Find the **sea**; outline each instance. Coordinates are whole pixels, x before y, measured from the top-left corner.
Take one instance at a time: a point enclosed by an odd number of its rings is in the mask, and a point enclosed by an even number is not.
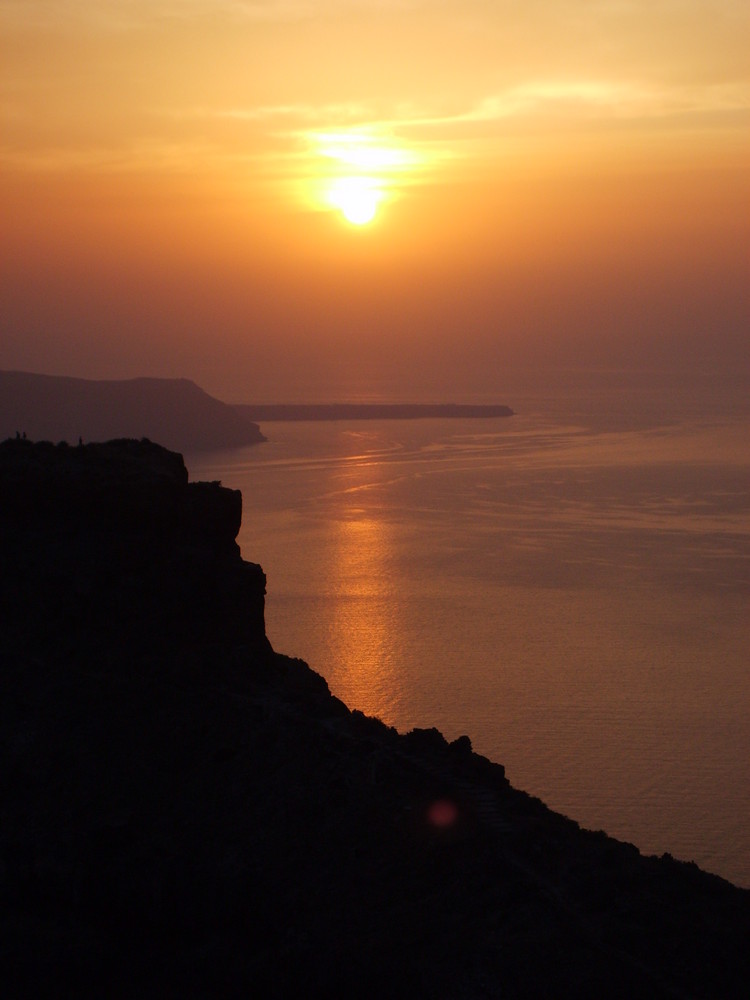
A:
[[[511,405],[516,415],[507,418],[276,422],[261,426],[269,441],[249,448],[185,456],[192,479],[218,480],[243,492],[243,524],[238,538],[244,559],[262,564],[268,580],[265,624],[275,650],[306,660],[345,703],[403,731],[436,726],[450,740],[467,733],[475,751],[503,765],[511,783],[582,824],[636,845],[643,852],[691,861],[741,886],[750,887],[750,402],[748,372],[511,372],[450,394],[450,385],[410,394],[407,385],[337,383],[260,400],[249,391],[246,402],[490,402]]]

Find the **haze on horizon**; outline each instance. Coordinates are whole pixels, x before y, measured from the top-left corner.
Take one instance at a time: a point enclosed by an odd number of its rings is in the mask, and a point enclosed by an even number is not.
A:
[[[522,5],[496,0],[267,0],[5,0],[1,7],[0,171],[2,336],[0,368],[95,378],[186,377],[230,402],[263,397],[263,386],[325,384],[334,372],[360,386],[369,374],[422,388],[489,378],[509,365],[747,369],[750,241],[750,7],[742,0],[530,0]]]

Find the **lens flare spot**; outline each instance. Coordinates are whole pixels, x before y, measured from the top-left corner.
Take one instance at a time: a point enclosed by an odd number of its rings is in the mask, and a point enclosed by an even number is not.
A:
[[[429,807],[427,813],[428,822],[432,825],[438,828],[446,828],[455,824],[458,818],[458,809],[455,803],[447,799],[441,799],[433,802]]]

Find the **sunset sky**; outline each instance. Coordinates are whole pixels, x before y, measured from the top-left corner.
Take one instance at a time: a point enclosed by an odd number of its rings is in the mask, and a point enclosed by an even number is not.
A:
[[[345,397],[389,383],[400,398],[458,396],[470,385],[488,393],[508,366],[726,367],[748,366],[750,295],[750,4],[745,0],[315,0],[2,0],[0,94],[1,368],[90,377],[185,376],[227,401],[321,397],[334,382]]]

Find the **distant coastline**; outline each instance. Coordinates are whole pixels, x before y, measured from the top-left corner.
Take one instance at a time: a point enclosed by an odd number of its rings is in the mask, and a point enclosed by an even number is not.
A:
[[[515,411],[504,405],[481,405],[448,403],[434,404],[401,403],[397,404],[337,404],[235,404],[234,409],[247,419],[254,421],[316,421],[397,419],[402,420],[448,418],[496,418],[513,416]]]
[[[22,434],[32,440],[66,441],[72,445],[79,441],[104,441],[119,438],[147,438],[163,442],[168,448],[182,452],[246,446],[266,441],[259,427],[231,406],[211,396],[189,379],[140,378],[121,380],[96,380],[13,371],[0,371],[0,438]]]

